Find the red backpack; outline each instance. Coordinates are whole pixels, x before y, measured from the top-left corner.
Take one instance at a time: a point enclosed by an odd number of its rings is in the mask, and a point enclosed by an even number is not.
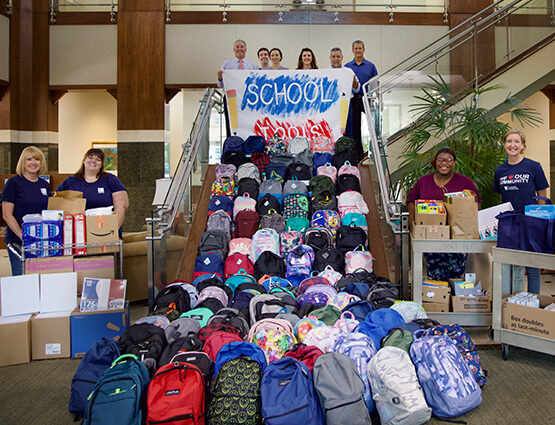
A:
[[[186,423],[205,425],[205,383],[203,375],[199,368],[191,364],[176,361],[161,367],[152,378],[148,388],[147,404],[148,410],[147,423],[181,424]]]
[[[234,326],[224,323],[210,323],[205,326],[201,328],[198,334],[198,338],[205,343],[211,335],[217,332],[225,332],[238,335],[240,334],[240,330]]]
[[[224,345],[230,342],[237,341],[242,342],[243,340],[239,335],[223,331],[217,331],[209,336],[206,340],[203,350],[213,361],[216,361],[217,354]]]
[[[295,345],[283,355],[294,358],[300,361],[306,365],[312,373],[314,364],[317,358],[323,354],[323,353],[318,347],[314,346],[307,346],[301,343]]]
[[[235,220],[236,228],[233,234],[233,238],[247,238],[251,239],[254,234],[258,229],[259,221],[259,215],[253,210],[242,210],[237,213]]]
[[[229,255],[225,262],[224,273],[226,281],[230,276],[237,274],[239,271],[244,270],[247,274],[252,275],[254,274],[254,266],[252,262],[247,255],[239,253],[234,253],[236,254]]]

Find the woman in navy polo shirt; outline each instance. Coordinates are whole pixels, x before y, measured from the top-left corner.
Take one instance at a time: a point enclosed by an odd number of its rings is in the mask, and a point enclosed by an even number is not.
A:
[[[48,182],[38,176],[47,172],[46,162],[43,153],[37,147],[31,146],[24,149],[21,154],[16,167],[16,175],[8,180],[5,184],[1,199],[3,217],[8,226],[5,237],[13,276],[22,275],[21,251],[22,239],[22,218],[28,214],[40,214],[43,209],[47,209],[48,199],[51,195],[50,186]]]
[[[120,228],[124,220],[125,212],[129,205],[127,191],[119,179],[114,175],[104,171],[104,162],[105,156],[103,150],[92,148],[85,153],[80,169],[72,176],[63,181],[55,191],[71,190],[83,192],[83,196],[86,200],[86,209],[105,207],[109,207],[113,206],[114,211],[118,217],[118,225]]]

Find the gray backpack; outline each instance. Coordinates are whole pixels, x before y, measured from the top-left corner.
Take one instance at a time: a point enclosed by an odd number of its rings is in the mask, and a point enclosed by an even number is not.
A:
[[[277,213],[272,213],[269,215],[263,216],[260,221],[260,229],[266,228],[270,228],[275,230],[279,234],[285,231],[285,221],[281,215]]]
[[[293,163],[293,155],[292,155],[288,153],[283,153],[281,154],[276,154],[271,156],[271,160],[269,160],[273,163],[282,163],[286,165],[287,166]]]
[[[358,374],[356,366],[352,359],[341,353],[329,352],[318,357],[313,367],[314,386],[328,424],[371,425],[372,423],[365,403],[363,399],[364,384]]]
[[[288,148],[288,153],[292,154],[293,155],[297,155],[302,152],[306,150],[310,150],[310,148],[308,140],[306,137],[298,136],[290,140]]]
[[[305,194],[303,195],[308,195],[309,192],[307,187],[305,183],[301,181],[295,180],[290,180],[285,183],[285,184],[283,188],[283,195],[284,197],[289,194],[298,193]]]
[[[222,231],[227,235],[228,240],[230,240],[231,230],[231,217],[226,212],[222,210],[218,210],[211,214],[208,219],[206,227],[206,230],[209,231],[215,230]]]
[[[270,194],[276,196],[277,200],[281,200],[282,192],[282,184],[276,180],[271,179],[263,181],[259,187],[259,199],[266,194]]]
[[[215,172],[216,174],[216,180],[221,180],[219,179],[226,178],[233,179],[237,170],[236,169],[235,165],[231,164],[219,164],[216,168]]]
[[[219,255],[222,259],[222,260],[226,258],[228,251],[228,246],[230,240],[226,233],[220,230],[211,230],[203,233],[200,239],[198,250],[198,257],[205,254],[212,253]]]
[[[397,347],[386,346],[380,349],[368,364],[368,376],[373,396],[381,421],[381,425],[396,424],[420,425],[425,423],[430,419],[432,410],[428,407],[413,364],[407,352]]]
[[[294,161],[296,163],[302,163],[306,165],[310,168],[310,172],[313,173],[313,158],[314,154],[309,150],[311,149],[306,149],[300,153],[296,155],[295,154]]]
[[[240,165],[237,171],[237,182],[244,178],[251,178],[255,180],[260,185],[261,182],[259,169],[254,164],[250,163],[247,163]]]

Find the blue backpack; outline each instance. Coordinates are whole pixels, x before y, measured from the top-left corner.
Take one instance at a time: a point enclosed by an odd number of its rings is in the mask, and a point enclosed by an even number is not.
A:
[[[283,163],[268,163],[266,170],[266,179],[270,179],[278,181],[282,183],[285,181],[285,177],[287,166]]]
[[[209,274],[204,274],[197,277],[192,281],[192,285],[196,287],[203,281],[206,280],[211,279],[213,278],[218,280],[221,282],[223,282],[222,278],[218,275],[213,273],[207,273]]]
[[[208,206],[208,214],[209,216],[214,212],[218,210],[222,210],[229,214],[231,218],[233,211],[234,203],[227,195],[221,195],[212,197]]]
[[[382,327],[386,335],[392,327],[393,328],[405,323],[405,321],[399,312],[393,309],[389,308],[382,308],[377,310],[373,311],[367,315],[365,321],[373,323]]]
[[[150,379],[147,368],[134,354],[124,354],[116,359],[100,378],[89,397],[89,401],[86,410],[83,425],[102,425],[107,424],[130,425],[142,425],[143,411],[145,407],[147,391]]]
[[[415,340],[410,347],[410,355],[415,367],[427,403],[433,414],[441,418],[452,418],[468,412],[478,406],[482,402],[481,390],[472,373],[455,344],[446,336],[425,336]]]
[[[363,321],[354,329],[354,332],[358,332],[362,333],[366,335],[372,339],[377,350],[381,349],[381,343],[382,339],[386,336],[386,333],[382,327],[373,323],[369,322]]]
[[[81,361],[75,374],[72,380],[71,389],[71,394],[68,408],[69,412],[79,417],[84,417],[87,404],[87,398],[93,390],[96,383],[102,375],[120,355],[120,351],[115,341],[109,338],[103,337],[91,346]]]
[[[373,307],[366,301],[362,300],[358,300],[350,303],[343,308],[342,312],[349,311],[354,315],[356,320],[360,322],[364,321],[368,313],[373,312]]]
[[[206,274],[217,274],[222,280],[224,276],[224,262],[218,254],[210,253],[198,256],[195,262],[195,267],[193,277],[195,279],[200,276]]]
[[[313,175],[316,176],[317,174],[317,169],[319,166],[323,166],[327,164],[328,163],[332,163],[333,156],[329,153],[325,152],[315,152],[313,158]]]
[[[237,136],[231,136],[226,138],[223,145],[222,154],[222,159],[225,152],[233,150],[242,150],[242,147],[244,143],[244,141],[241,137]]]
[[[242,150],[244,154],[250,155],[254,153],[260,153],[264,152],[265,145],[265,141],[262,136],[254,135],[249,135],[245,141],[242,146]]]
[[[361,282],[353,282],[342,289],[342,291],[348,293],[352,295],[355,295],[361,298],[365,298],[365,295],[369,292],[370,288],[370,287],[367,283]]]
[[[294,358],[284,357],[269,364],[262,378],[261,384],[262,414],[265,425],[289,425],[293,423],[308,425],[325,425],[322,409],[315,391],[312,376],[307,366]]]
[[[216,358],[214,369],[214,379],[221,367],[227,362],[241,356],[245,356],[259,363],[263,373],[266,368],[267,364],[266,358],[263,350],[257,345],[251,342],[239,341],[234,341],[224,345],[220,350]]]

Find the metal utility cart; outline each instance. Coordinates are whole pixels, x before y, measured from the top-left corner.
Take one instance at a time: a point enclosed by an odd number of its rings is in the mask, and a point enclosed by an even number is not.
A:
[[[422,304],[423,253],[491,253],[492,249],[498,243],[494,240],[468,240],[456,239],[440,240],[414,239],[411,235],[412,249],[412,264],[413,280],[412,284],[413,290],[412,298],[415,303]],[[436,320],[443,324],[453,323],[457,323],[463,326],[491,326],[492,313],[481,313],[427,312],[428,317]]]
[[[509,356],[509,345],[516,346],[553,355],[555,352],[555,340],[553,340],[502,328],[502,299],[514,293],[526,290],[522,282],[519,284],[512,279],[511,269],[513,265],[520,266],[525,266],[555,270],[555,255],[508,249],[496,247],[492,249],[493,267],[493,316],[492,320],[493,336],[494,340],[502,343],[502,349],[503,359],[507,360]]]

